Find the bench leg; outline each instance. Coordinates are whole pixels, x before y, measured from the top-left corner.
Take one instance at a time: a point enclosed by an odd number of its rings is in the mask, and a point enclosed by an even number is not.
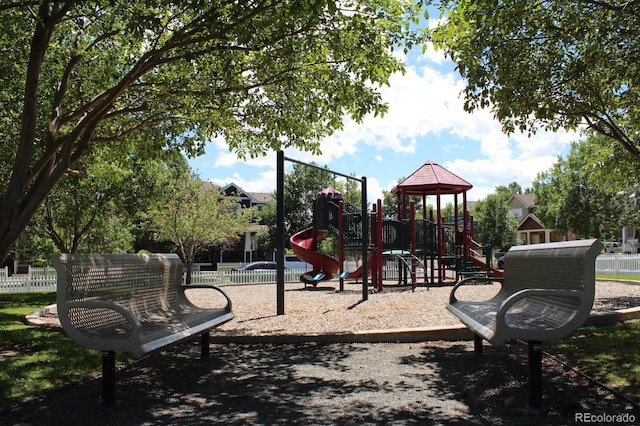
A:
[[[542,343],[539,341],[528,341],[529,373],[529,413],[536,415],[540,415],[542,411]]]
[[[483,352],[483,345],[482,338],[476,334],[474,334],[474,352],[477,354],[482,354]]]
[[[116,381],[115,374],[115,351],[102,351],[102,383],[103,405],[108,406],[114,406],[115,404]]]
[[[210,350],[210,338],[209,340],[210,335],[209,332],[206,332],[201,334],[201,358],[208,358]]]

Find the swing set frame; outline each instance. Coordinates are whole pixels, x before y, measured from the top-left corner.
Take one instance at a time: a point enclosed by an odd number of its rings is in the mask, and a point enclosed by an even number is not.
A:
[[[285,292],[284,265],[285,239],[284,227],[285,215],[284,190],[285,161],[300,165],[332,173],[336,176],[340,176],[360,183],[362,196],[361,209],[361,214],[363,219],[362,234],[362,260],[363,264],[362,287],[362,301],[368,300],[368,252],[369,228],[364,221],[368,216],[367,185],[366,177],[358,178],[303,162],[285,156],[283,151],[277,151],[277,172],[276,195],[277,206],[276,249],[278,255],[276,261],[277,266],[276,273],[277,301],[277,315],[285,315]]]

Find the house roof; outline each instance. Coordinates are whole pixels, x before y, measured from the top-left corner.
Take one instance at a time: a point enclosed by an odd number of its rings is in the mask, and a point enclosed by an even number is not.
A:
[[[539,217],[534,214],[529,214],[519,225],[516,230],[518,231],[546,229]]]
[[[527,207],[529,208],[535,206],[535,194],[531,193],[526,193],[524,194],[515,194],[508,200],[507,204],[510,204],[511,200],[516,199],[517,199]]]
[[[247,193],[252,196],[259,204],[264,204],[271,200],[273,198],[271,193],[257,192],[249,192],[251,193]]]
[[[231,192],[241,198],[250,199],[252,205],[260,204],[259,205],[265,204],[273,198],[271,193],[257,192],[248,192],[244,191],[241,187],[234,183],[230,183],[223,188],[223,191],[228,194]]]
[[[394,188],[393,193],[402,192],[412,195],[434,195],[439,193],[444,194],[458,194],[470,190],[473,186],[463,179],[434,162],[430,160],[421,165],[422,166],[401,182]]]

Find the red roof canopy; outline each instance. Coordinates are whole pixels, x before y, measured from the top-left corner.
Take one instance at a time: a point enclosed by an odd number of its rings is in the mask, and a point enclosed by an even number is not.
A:
[[[397,185],[392,192],[395,193],[401,192],[410,195],[422,195],[449,194],[458,194],[470,190],[473,186],[453,173],[445,169],[433,161],[430,160],[426,162],[417,170]]]

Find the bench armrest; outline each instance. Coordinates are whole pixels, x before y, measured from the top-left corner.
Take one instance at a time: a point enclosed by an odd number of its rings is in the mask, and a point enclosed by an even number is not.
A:
[[[223,295],[227,302],[225,308],[227,312],[232,312],[232,303],[230,299],[226,293],[221,289],[218,286],[205,284],[187,284],[182,286],[183,292],[184,290],[201,288],[205,289],[211,289],[215,290],[219,292]]]
[[[512,306],[519,301],[529,297],[542,296],[569,297],[573,297],[582,301],[583,296],[583,292],[578,290],[556,289],[524,289],[514,293],[508,297],[501,303],[496,315],[496,323],[506,327],[505,316]]]
[[[503,285],[503,278],[489,277],[468,277],[458,282],[453,288],[450,294],[449,304],[453,304],[458,301],[458,300],[455,294],[458,289],[463,286],[472,283],[478,284],[480,282],[486,283],[497,282]]]
[[[125,339],[129,341],[136,340],[137,344],[141,344],[142,326],[141,321],[128,309],[120,304],[112,302],[94,301],[81,301],[79,302],[69,302],[58,305],[59,318],[64,329],[74,340],[82,345],[95,349],[95,343],[102,339],[91,338],[84,333],[82,329],[77,327],[69,318],[68,311],[71,309],[88,309],[92,310],[99,309],[104,309],[111,310],[119,314],[127,323],[131,327],[131,331]]]

